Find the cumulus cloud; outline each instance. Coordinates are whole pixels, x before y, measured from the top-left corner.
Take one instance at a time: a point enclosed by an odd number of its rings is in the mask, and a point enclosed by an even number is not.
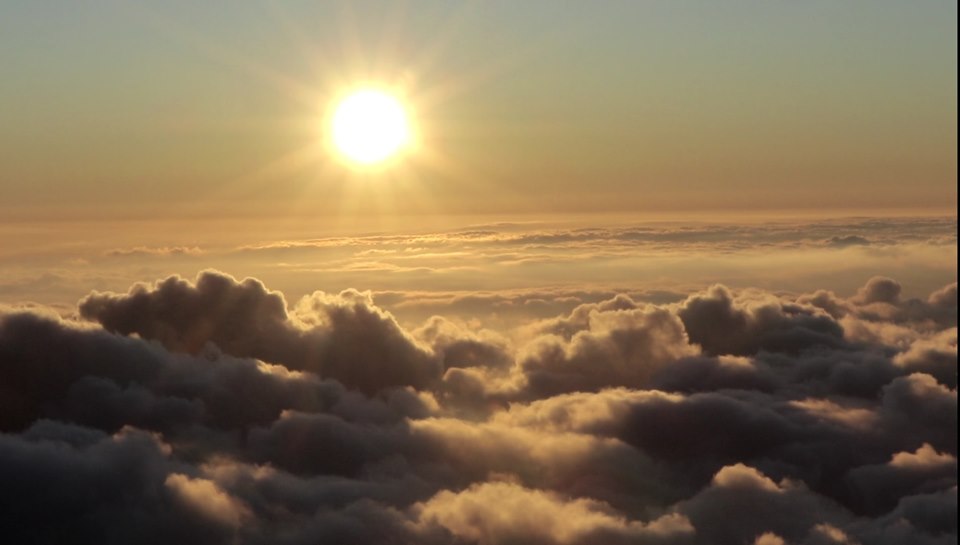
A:
[[[868,512],[878,514],[889,512],[895,507],[901,498],[948,489],[956,484],[957,462],[955,455],[939,452],[927,442],[913,452],[908,451],[894,453],[886,463],[860,466],[850,471],[845,478]]]
[[[700,538],[709,543],[746,543],[768,532],[790,541],[799,541],[819,524],[842,525],[849,522],[852,517],[841,507],[829,500],[811,492],[803,484],[786,479],[776,482],[754,468],[741,464],[737,464],[720,469],[707,487],[679,506],[680,512],[686,515],[698,530]]]
[[[236,529],[240,525],[241,521],[247,510],[243,504],[222,491],[215,483],[209,480],[200,478],[193,479],[186,475],[171,472],[166,478],[164,484],[168,490],[172,492],[176,500],[183,503],[185,508],[211,520],[223,526]]]
[[[935,291],[925,299],[913,298],[902,298],[902,285],[894,279],[880,276],[876,276],[869,279],[865,285],[860,288],[854,296],[846,299],[838,296],[829,290],[818,290],[814,293],[797,297],[797,303],[813,305],[825,311],[835,318],[849,317],[888,326],[892,324],[909,325],[922,331],[931,331],[957,326],[957,299],[956,282]]]
[[[683,302],[677,314],[681,318],[692,342],[700,344],[708,354],[752,355],[761,350],[777,352],[799,352],[814,346],[843,347],[843,328],[829,316],[812,307],[784,301],[767,293],[746,292],[736,297],[724,286],[714,286],[705,293],[693,295]]]
[[[5,541],[29,543],[235,543],[561,544],[935,544],[956,542],[957,401],[956,284],[914,299],[892,278],[872,278],[850,298],[825,290],[798,295],[717,286],[656,302],[632,294],[612,294],[600,300],[564,301],[559,315],[545,319],[537,311],[515,329],[482,328],[467,314],[438,315],[406,328],[367,291],[314,292],[293,303],[260,282],[207,270],[191,281],[175,276],[122,293],[93,292],[80,302],[76,320],[32,305],[0,309],[0,521]],[[570,233],[564,244],[598,233]],[[560,243],[548,238],[523,244]]]
[[[567,340],[562,337],[549,335],[539,337],[524,348],[519,357],[519,366],[534,391],[539,395],[587,389],[593,390],[620,385],[638,387],[642,385],[661,367],[682,357],[698,355],[699,349],[690,345],[681,320],[666,309],[642,309],[618,310],[591,313],[584,329],[577,332]]]
[[[347,386],[371,393],[389,386],[423,386],[440,378],[441,364],[429,348],[420,344],[397,324],[391,315],[374,306],[368,294],[350,290],[334,295],[317,292],[300,300],[291,313],[282,294],[268,290],[261,282],[249,278],[239,282],[221,273],[205,271],[193,283],[178,277],[170,277],[151,286],[139,284],[126,294],[94,293],[82,300],[78,306],[82,317],[100,322],[106,330],[156,340],[171,350],[197,353],[209,344],[235,356],[257,358],[338,380]]]
[[[583,498],[568,500],[555,493],[531,490],[506,482],[489,482],[472,486],[461,492],[442,491],[428,501],[413,506],[420,532],[430,533],[433,528],[441,529],[455,538],[480,545],[517,544],[559,544],[566,545],[602,543],[616,544],[641,543],[692,543],[695,529],[683,515],[669,514],[647,523],[627,519],[600,502]]]

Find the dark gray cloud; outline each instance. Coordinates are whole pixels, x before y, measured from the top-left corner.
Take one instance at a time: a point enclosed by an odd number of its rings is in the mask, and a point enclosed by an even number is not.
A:
[[[683,303],[677,314],[682,320],[691,341],[702,346],[705,352],[712,355],[752,355],[760,351],[796,353],[815,346],[841,349],[845,344],[842,327],[828,315],[819,312],[813,307],[783,301],[768,294],[746,294],[738,299],[724,286],[714,286],[705,293],[691,296]]]
[[[938,329],[957,326],[957,288],[955,282],[933,292],[926,299],[910,298],[905,299],[901,297],[902,285],[894,279],[878,276],[869,279],[852,298],[842,298],[830,291],[822,290],[797,298],[798,303],[811,305],[823,310],[835,318],[850,316],[869,321],[902,324],[910,324],[916,327],[928,329]]]
[[[875,515],[888,513],[894,509],[902,498],[950,489],[957,480],[957,458],[951,454],[939,452],[928,443],[924,443],[914,452],[905,452],[895,453],[887,463],[860,466],[848,472],[846,479],[866,513]]]
[[[316,293],[299,301],[294,315],[289,314],[282,294],[267,290],[261,282],[249,278],[239,282],[223,273],[208,271],[199,274],[195,283],[174,276],[150,286],[140,284],[123,295],[95,293],[83,299],[78,306],[82,317],[100,322],[106,330],[158,341],[171,350],[198,353],[210,343],[233,356],[257,358],[338,380],[347,386],[371,393],[386,387],[409,385],[421,387],[440,378],[441,364],[427,346],[421,345],[401,328],[392,317],[373,305],[368,296],[352,290],[336,295]]]
[[[681,358],[698,354],[699,350],[689,343],[683,324],[677,316],[664,309],[637,309],[621,310],[614,306],[615,310],[591,313],[586,328],[572,335],[569,340],[559,336],[549,335],[539,337],[529,344],[520,355],[518,364],[535,395],[541,395],[586,389],[595,390],[605,387],[623,386],[640,387],[647,383],[651,375],[662,367]]]
[[[93,293],[80,302],[78,321],[33,307],[0,310],[0,521],[4,542],[25,543],[460,544],[691,544],[952,543],[956,541],[957,401],[956,284],[913,299],[892,279],[873,278],[848,299],[825,290],[797,296],[717,287],[658,302],[627,294],[555,303],[548,289],[536,296],[562,314],[497,331],[479,327],[466,315],[433,316],[417,327],[404,328],[366,292],[314,293],[293,304],[258,281],[207,271],[193,282],[174,277],[121,294]]]
[[[80,302],[79,311],[84,318],[98,321],[107,330],[126,335],[135,333],[144,338],[157,340],[172,350],[198,352],[210,341],[235,356],[257,356],[272,361],[283,362],[292,360],[296,354],[287,354],[288,346],[298,340],[297,331],[287,326],[287,305],[281,293],[268,291],[259,281],[249,278],[240,283],[225,275],[210,271],[199,274],[195,283],[174,276],[150,286],[143,284],[135,286],[125,295],[93,293]]]
[[[170,457],[170,448],[153,435],[127,427],[112,435],[40,422],[23,436],[0,435],[0,476],[4,485],[0,495],[0,519],[5,541],[13,543],[227,543],[238,521],[231,513],[218,513],[222,506],[199,510],[195,501],[179,499],[167,483],[182,467]]]
[[[841,248],[851,246],[863,246],[871,244],[871,241],[865,237],[857,235],[848,235],[844,236],[835,236],[831,237],[826,241],[827,245],[834,247],[839,247]]]

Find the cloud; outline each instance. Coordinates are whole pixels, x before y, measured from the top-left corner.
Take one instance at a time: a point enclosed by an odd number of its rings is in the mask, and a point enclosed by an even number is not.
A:
[[[925,440],[937,448],[944,449],[956,454],[957,436],[953,431],[957,423],[957,390],[938,383],[933,376],[920,373],[915,373],[908,376],[896,378],[883,389],[882,406],[881,410],[891,426],[896,428],[901,435],[919,442]]]
[[[851,531],[860,535],[864,543],[883,545],[893,545],[901,543],[914,543],[920,545],[944,545],[956,541],[957,527],[957,486],[929,494],[902,497],[895,509],[880,518],[861,522],[851,525]]]
[[[956,389],[957,373],[957,327],[952,327],[936,333],[928,337],[922,337],[912,342],[907,350],[896,355],[893,360],[894,364],[908,371],[925,373],[933,376],[941,383]]]
[[[692,342],[701,345],[708,354],[750,355],[762,350],[781,352],[799,352],[812,346],[843,347],[843,328],[829,316],[812,307],[783,301],[769,294],[748,292],[736,297],[724,286],[714,286],[705,293],[693,295],[683,302],[677,314],[681,318]]]
[[[511,347],[509,340],[491,330],[481,330],[476,332],[456,324],[439,316],[433,316],[424,325],[413,332],[414,336],[432,346],[443,363],[443,368],[486,367],[503,368],[512,365]]]
[[[480,545],[494,545],[508,543],[573,545],[599,543],[619,544],[640,543],[693,543],[694,528],[685,517],[672,513],[647,523],[626,519],[601,502],[585,499],[566,499],[554,493],[527,489],[508,482],[490,482],[473,486],[458,493],[443,491],[427,501],[414,506],[418,531],[429,534],[437,527],[457,539]]]
[[[757,537],[753,544],[754,545],[786,545],[786,542],[782,538],[771,532],[767,532]]]
[[[104,254],[109,257],[133,257],[156,256],[160,257],[179,256],[197,256],[205,253],[201,248],[194,246],[174,246],[154,247],[138,246],[130,248],[119,248],[106,251]]]
[[[64,246],[55,231],[37,233],[0,255],[0,296],[11,302],[35,301],[45,304],[71,303],[93,290],[123,292],[134,282],[162,277],[173,271],[193,272],[207,267],[258,278],[286,295],[292,302],[322,286],[335,293],[350,285],[372,290],[380,307],[390,311],[410,330],[432,314],[468,316],[500,331],[524,323],[537,311],[536,318],[550,318],[581,303],[595,303],[623,292],[635,300],[659,304],[676,301],[712,282],[738,288],[753,286],[775,291],[810,292],[819,287],[847,295],[872,274],[894,277],[907,287],[903,299],[931,291],[956,280],[956,218],[851,218],[828,221],[783,221],[762,223],[648,222],[622,225],[561,223],[496,224],[423,233],[284,239],[277,226],[256,232],[257,245],[241,229],[218,234],[195,228],[179,233],[166,224],[162,240],[154,233],[85,227],[74,233],[85,243]],[[862,236],[870,245],[831,246],[827,240]]]
[[[250,434],[248,445],[252,459],[264,463],[271,463],[288,471],[310,475],[318,474],[356,476],[368,465],[393,454],[402,452],[405,434],[402,429],[394,430],[366,424],[352,423],[334,415],[298,413],[286,411],[266,429],[256,428]]]
[[[135,333],[141,337],[158,341],[171,350],[198,353],[210,343],[231,355],[256,358],[335,379],[350,387],[369,393],[391,386],[423,386],[440,378],[441,364],[429,348],[421,345],[398,325],[391,315],[374,306],[368,295],[352,290],[333,295],[317,292],[300,300],[289,314],[283,294],[270,291],[259,281],[249,278],[239,282],[221,273],[207,271],[199,274],[195,283],[174,276],[152,285],[137,285],[126,294],[94,293],[83,299],[79,306],[81,316],[99,322],[107,330],[127,335]]]
[[[724,467],[717,472],[709,486],[678,506],[679,512],[686,516],[698,530],[698,538],[707,543],[748,543],[767,533],[782,537],[789,542],[800,541],[812,530],[816,532],[819,525],[842,526],[851,522],[852,518],[842,507],[807,490],[803,484],[787,480],[776,482],[754,468],[741,464]]]
[[[18,543],[96,542],[101,543],[148,542],[172,542],[196,544],[228,541],[233,521],[210,516],[212,507],[220,511],[223,506],[212,506],[208,503],[198,510],[196,503],[181,503],[167,484],[175,462],[170,458],[171,449],[154,435],[127,428],[111,436],[60,426],[52,431],[60,437],[48,437],[41,429],[26,437],[0,435],[0,476],[5,484],[0,492],[1,521],[5,540]],[[86,435],[80,444],[72,446],[62,440],[67,433],[77,437]]]
[[[314,292],[292,303],[260,282],[207,270],[191,282],[175,276],[119,294],[94,292],[80,302],[76,319],[31,304],[0,309],[0,527],[10,542],[303,544],[321,542],[447,545],[628,543],[687,544],[954,543],[957,536],[956,284],[913,299],[892,279],[874,277],[850,298],[825,290],[804,294],[716,286],[660,301],[644,300],[637,294],[571,295],[551,319],[533,311],[515,328],[482,326],[468,314],[442,313],[405,327],[367,291]],[[547,291],[499,300],[509,307],[550,295]],[[570,233],[570,242],[597,233]]]
[[[645,308],[591,313],[587,319],[586,327],[570,336],[569,340],[555,335],[541,336],[526,346],[520,355],[518,364],[534,392],[541,395],[587,389],[592,390],[619,385],[636,387],[643,386],[660,367],[683,357],[697,355],[700,350],[690,345],[682,322],[677,316],[664,309]]]
[[[855,235],[847,235],[845,236],[834,236],[827,239],[826,244],[829,246],[836,247],[863,246],[871,244],[871,241],[866,237]]]
[[[952,309],[956,310],[957,302],[957,283],[955,282],[947,286],[932,293],[927,300],[930,305],[947,310]]]
[[[913,452],[908,451],[894,453],[886,463],[860,466],[847,473],[846,479],[868,513],[875,514],[884,514],[896,507],[901,498],[948,489],[956,484],[957,462],[955,455],[939,452],[927,442]]]
[[[177,501],[182,502],[185,508],[226,527],[236,528],[241,524],[241,519],[247,515],[247,509],[243,504],[224,492],[212,481],[200,478],[191,478],[187,475],[172,473],[166,477],[164,484],[168,490],[172,492]]]
[[[859,290],[857,294],[852,300],[858,303],[865,304],[881,303],[895,304],[899,301],[902,287],[898,282],[892,279],[883,277],[872,277],[864,287]]]
[[[844,299],[827,290],[818,290],[814,293],[797,298],[798,303],[809,304],[824,310],[835,318],[851,317],[859,320],[887,325],[894,324],[911,324],[923,330],[936,330],[941,328],[957,326],[957,295],[955,282],[933,292],[925,299],[911,298],[907,299],[901,298],[902,288],[900,283],[890,278],[876,276],[869,279],[852,298]]]
[[[281,293],[268,291],[262,283],[253,279],[238,282],[229,276],[213,272],[204,272],[199,275],[195,284],[174,276],[158,282],[152,286],[141,284],[135,286],[126,294],[92,294],[82,300],[78,306],[82,317],[100,322],[105,329],[126,335],[135,333],[145,338],[157,340],[172,350],[197,352],[211,341],[227,352],[240,356],[259,356],[272,361],[290,360],[294,355],[285,353],[285,346],[297,341],[296,331],[287,327],[287,305]]]

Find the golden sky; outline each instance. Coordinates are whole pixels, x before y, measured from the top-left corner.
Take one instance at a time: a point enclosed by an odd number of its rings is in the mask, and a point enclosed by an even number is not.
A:
[[[950,210],[956,207],[956,6],[951,2],[608,2],[599,10],[587,4],[400,2],[131,2],[115,0],[64,6],[33,2],[9,3],[0,8],[0,158],[0,206],[7,218],[202,217],[363,217],[483,214],[636,213],[808,210]],[[374,175],[353,173],[322,145],[331,101],[346,90],[370,82],[399,92],[421,134],[420,152]]]

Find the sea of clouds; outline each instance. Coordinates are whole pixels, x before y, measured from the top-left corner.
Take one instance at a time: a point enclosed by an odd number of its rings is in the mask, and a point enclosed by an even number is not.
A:
[[[337,235],[329,229],[302,227],[306,234],[252,220],[229,225],[217,220],[176,223],[116,223],[111,221],[38,225],[0,222],[0,302],[32,301],[74,312],[74,302],[93,290],[122,292],[135,283],[176,274],[192,279],[200,269],[213,268],[241,277],[253,276],[294,301],[319,289],[333,293],[352,288],[374,291],[377,303],[412,328],[433,314],[481,320],[500,329],[534,317],[543,318],[571,311],[577,304],[602,301],[620,294],[651,302],[677,301],[716,282],[736,288],[755,287],[777,293],[803,293],[825,288],[850,296],[872,276],[880,275],[898,279],[909,297],[922,297],[957,278],[957,217],[853,218],[810,220],[699,222],[643,222],[590,217],[577,221],[488,222],[432,229],[404,228]]]
[[[316,292],[292,301],[258,281],[207,270],[190,280],[175,275],[122,292],[91,292],[70,313],[37,305],[10,305],[0,310],[0,532],[5,543],[392,544],[566,544],[954,544],[957,536],[957,283],[911,298],[896,280],[876,276],[846,298],[826,289],[790,295],[759,288],[731,289],[719,284],[659,300],[619,292],[576,305],[570,295],[544,291],[531,298],[543,309],[567,309],[544,317],[544,311],[495,330],[459,315],[439,313],[413,325],[402,325],[369,291]],[[842,246],[868,243],[851,239],[834,241]]]

